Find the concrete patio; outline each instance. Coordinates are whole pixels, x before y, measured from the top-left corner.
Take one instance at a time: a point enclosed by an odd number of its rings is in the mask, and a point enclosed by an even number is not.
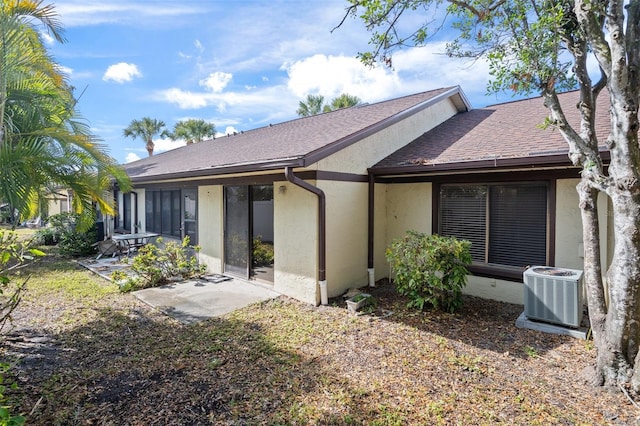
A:
[[[211,274],[202,278],[167,284],[162,286],[132,292],[140,300],[183,323],[192,323],[223,315],[254,303],[264,301],[278,297],[280,294],[263,285],[225,275]],[[121,259],[108,257],[99,259],[85,259],[77,262],[81,265],[107,280],[111,281],[111,273],[117,270],[125,272],[129,271],[131,259]]]

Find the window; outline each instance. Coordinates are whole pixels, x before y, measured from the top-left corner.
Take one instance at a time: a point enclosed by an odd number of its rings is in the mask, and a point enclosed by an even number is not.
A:
[[[497,184],[441,185],[440,193],[439,234],[468,240],[472,242],[471,252],[474,264],[480,264],[522,268],[528,265],[543,265],[547,263],[547,204],[548,184],[538,183]]]
[[[146,230],[177,238],[182,238],[183,224],[183,212],[185,221],[189,221],[186,234],[190,236],[190,240],[192,244],[197,244],[195,229],[195,211],[197,191],[193,189],[185,189],[184,191],[178,190],[150,190],[146,191],[145,202],[145,212]],[[183,192],[184,192],[185,201],[183,204]],[[183,210],[187,208],[187,212]]]

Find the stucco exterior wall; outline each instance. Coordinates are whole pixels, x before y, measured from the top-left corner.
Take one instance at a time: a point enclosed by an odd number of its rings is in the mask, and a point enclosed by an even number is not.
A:
[[[459,112],[451,100],[447,98],[439,102],[352,145],[343,149],[336,153],[317,162],[317,170],[362,174],[367,174],[367,169],[389,155],[447,119]]]
[[[583,265],[582,242],[583,242],[581,217],[578,194],[575,188],[580,179],[563,179],[556,182],[556,217],[555,266],[573,269],[582,269]]]
[[[277,182],[274,186],[274,290],[307,303],[316,304],[320,303],[320,297],[317,273],[318,267],[318,203],[317,196],[297,186],[287,182]],[[316,181],[309,181],[311,185],[316,185]]]
[[[200,258],[207,266],[210,273],[223,273],[223,187],[219,185],[198,186],[198,240],[201,247]]]
[[[384,251],[393,240],[402,236],[410,229],[431,234],[432,218],[432,185],[428,183],[414,183],[412,184],[377,184],[375,196],[375,261],[376,280],[389,275],[388,265],[384,257]],[[582,228],[576,186],[578,179],[560,179],[556,185],[556,211],[555,266],[575,269],[583,269],[582,238]],[[523,283],[492,278],[469,276],[467,285],[464,292],[475,296],[519,304],[523,303]],[[601,196],[598,201],[601,227],[601,244],[604,266],[609,264],[613,237],[610,231],[610,206],[606,196]]]
[[[367,267],[368,215],[368,183],[325,181],[319,181],[316,185],[325,192],[327,205],[326,235],[327,245],[327,281],[328,297],[334,297],[340,295],[350,288],[366,286],[368,282]]]

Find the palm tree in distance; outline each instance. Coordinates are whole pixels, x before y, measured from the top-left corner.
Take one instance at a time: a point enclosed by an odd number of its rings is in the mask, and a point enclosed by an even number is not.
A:
[[[361,104],[361,99],[356,96],[347,94],[348,93],[342,93],[341,95],[333,99],[330,106],[331,110],[335,110],[343,108],[347,108]]]
[[[139,137],[145,141],[147,151],[149,156],[152,156],[154,152],[154,147],[153,137],[163,134],[163,128],[165,127],[165,123],[161,120],[154,119],[147,117],[145,117],[140,120],[132,120],[128,127],[124,129],[123,134],[126,137],[130,137],[134,139]]]
[[[172,140],[185,140],[187,145],[195,143],[214,136],[216,132],[215,125],[202,119],[187,119],[176,123],[172,132],[166,131],[162,132],[162,136],[168,137]]]
[[[323,112],[323,108],[324,98],[322,95],[314,95],[308,94],[306,100],[299,102],[299,107],[296,112],[300,117],[306,117],[318,114]]]
[[[343,108],[355,106],[361,104],[361,100],[356,96],[350,95],[346,93],[342,93],[341,95],[333,99],[330,104],[323,105],[324,101],[324,97],[321,95],[313,95],[309,94],[305,100],[299,102],[299,107],[296,112],[300,117],[306,117],[326,112],[334,111]]]

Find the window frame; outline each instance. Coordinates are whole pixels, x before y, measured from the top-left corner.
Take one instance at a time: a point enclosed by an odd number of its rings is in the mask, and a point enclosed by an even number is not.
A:
[[[467,185],[486,186],[487,190],[491,186],[499,186],[537,184],[546,185],[547,189],[546,198],[546,260],[545,264],[553,267],[555,260],[555,239],[556,189],[556,179],[537,179],[511,180],[506,177],[504,179],[488,180],[471,180],[455,179],[448,181],[433,182],[432,195],[433,206],[432,223],[432,232],[437,234],[440,230],[441,198],[441,190],[442,186],[454,185],[458,186]],[[468,269],[474,275],[493,278],[497,278],[521,282],[523,269],[518,267],[488,263],[489,254],[487,251],[484,263],[474,262]],[[489,246],[490,242],[488,235],[485,245]],[[488,215],[484,222],[488,224],[490,216]]]

